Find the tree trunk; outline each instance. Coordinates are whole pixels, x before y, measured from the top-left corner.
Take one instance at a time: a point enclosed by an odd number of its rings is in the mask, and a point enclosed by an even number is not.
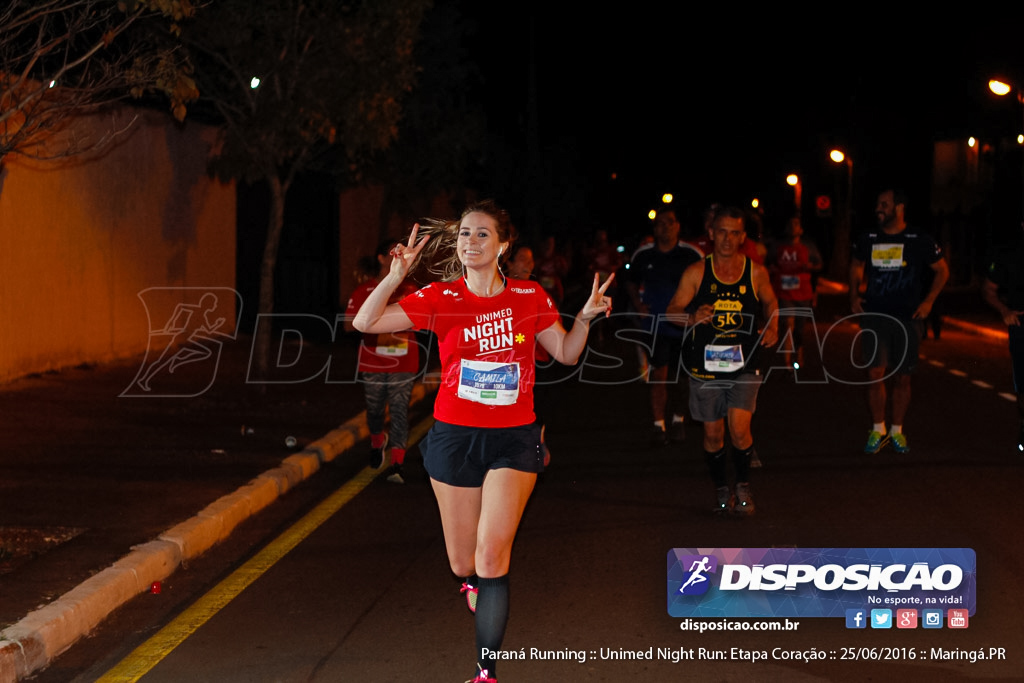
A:
[[[275,174],[267,178],[271,196],[266,238],[261,266],[258,312],[260,316],[274,313],[275,268],[283,228],[285,199],[290,182],[283,180]],[[256,362],[256,378],[262,380],[267,378],[268,372],[273,325],[260,323],[257,318],[256,338],[254,342],[254,358]]]

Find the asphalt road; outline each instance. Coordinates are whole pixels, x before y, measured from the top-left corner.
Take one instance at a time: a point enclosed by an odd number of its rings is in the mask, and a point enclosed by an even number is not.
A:
[[[924,341],[907,428],[912,452],[862,455],[868,424],[864,390],[849,362],[852,326],[818,326],[826,350],[822,362],[809,359],[801,382],[772,375],[761,391],[753,432],[764,466],[751,477],[758,512],[750,519],[716,519],[709,512],[714,496],[700,451],[700,426],[691,423],[686,444],[653,450],[647,447],[646,387],[635,381],[635,349],[609,338],[586,368],[571,375],[548,372],[537,402],[554,456],[527,509],[513,552],[511,619],[503,648],[526,653],[526,659],[500,662],[500,681],[821,680],[1020,680],[1024,669],[1024,604],[1018,575],[1024,559],[1019,539],[1024,514],[1017,503],[1022,460],[1013,447],[1015,414],[1004,343],[946,327],[941,341]],[[447,565],[436,506],[414,449],[405,487],[374,479],[223,607],[209,610],[193,633],[160,657],[140,681],[169,681],[462,681],[472,676],[473,623]],[[797,631],[693,633],[666,612],[666,555],[671,548],[973,547],[977,555],[977,610],[966,630],[850,630],[841,618],[799,618]],[[169,580],[161,595],[140,595],[35,679],[41,683],[96,680],[276,538],[287,536],[308,511],[358,474],[352,459],[332,465],[248,523],[236,535]],[[1006,659],[937,661],[932,648],[969,652],[1003,647]],[[865,648],[901,653],[898,659],[871,661],[848,659]],[[779,658],[813,651],[832,654],[815,661]],[[624,651],[653,652],[654,659],[618,659]],[[560,660],[533,655],[533,649],[562,653]]]

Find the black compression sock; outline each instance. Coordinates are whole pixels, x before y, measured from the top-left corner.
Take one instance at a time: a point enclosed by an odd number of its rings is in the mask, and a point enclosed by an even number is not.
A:
[[[509,610],[509,583],[507,574],[497,578],[479,578],[477,608],[475,616],[477,659],[479,668],[488,670],[490,676],[494,677],[496,660],[492,653],[500,649],[505,633]],[[485,647],[489,652],[487,657],[482,656]]]
[[[754,449],[753,443],[746,449],[741,450],[734,448],[733,459],[737,482],[749,482],[749,475],[751,459]]]
[[[725,449],[723,448],[713,452],[705,451],[705,457],[713,483],[716,488],[720,488],[728,485],[728,481],[726,467],[726,462],[724,457]]]

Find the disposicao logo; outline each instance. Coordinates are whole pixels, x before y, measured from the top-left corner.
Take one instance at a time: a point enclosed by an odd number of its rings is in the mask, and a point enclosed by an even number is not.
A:
[[[858,610],[873,628],[892,628],[893,609],[957,608],[972,616],[975,609],[976,556],[971,548],[840,548],[818,549],[796,548],[675,548],[668,553],[668,612],[673,617],[814,617],[846,616],[848,628],[861,628],[860,624],[850,622],[851,616]],[[890,615],[885,625],[874,621],[874,615],[888,609]]]
[[[678,592],[683,595],[704,595],[710,586],[709,574],[715,574],[717,567],[717,559],[710,555],[694,555],[680,558],[681,563],[689,567]]]

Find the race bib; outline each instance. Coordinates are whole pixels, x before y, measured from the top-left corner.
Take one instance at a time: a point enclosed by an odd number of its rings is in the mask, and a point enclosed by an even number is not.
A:
[[[391,334],[380,334],[377,338],[377,345],[374,350],[375,353],[382,356],[395,357],[403,357],[409,354],[409,342],[407,337],[401,337]]]
[[[780,280],[781,288],[782,290],[787,291],[795,290],[800,288],[800,277],[797,275],[782,275]]]
[[[903,263],[903,244],[888,244],[880,243],[872,246],[871,257],[871,262],[873,266],[882,269],[897,269],[902,267]]]
[[[499,363],[461,359],[459,386],[457,394],[460,398],[488,405],[510,405],[515,403],[519,395],[520,373],[519,363]]]
[[[706,345],[704,355],[704,368],[710,372],[735,372],[741,370],[744,366],[743,351],[741,345]]]

